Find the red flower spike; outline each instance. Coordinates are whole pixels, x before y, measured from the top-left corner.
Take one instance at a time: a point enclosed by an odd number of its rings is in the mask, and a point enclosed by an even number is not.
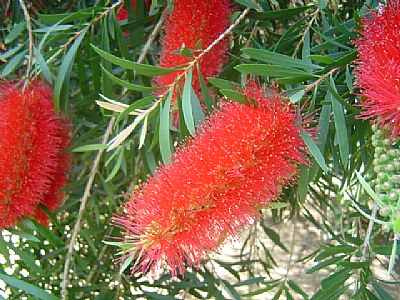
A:
[[[183,46],[187,49],[194,50],[198,48],[197,44],[200,40],[204,50],[221,35],[230,26],[230,16],[233,11],[233,7],[229,0],[210,0],[206,1],[200,0],[175,0],[173,11],[166,18],[164,29],[164,36],[161,41],[162,47],[159,62],[159,67],[171,68],[186,64],[194,59],[181,54],[174,54],[173,52],[180,50]],[[213,77],[220,73],[223,65],[227,59],[228,40],[225,39],[220,42],[209,52],[202,57],[200,61],[200,69],[207,84],[207,77]],[[172,84],[183,71],[177,71],[170,74],[155,77],[153,86],[167,86]],[[196,92],[200,90],[200,84],[196,68],[193,73],[193,77],[192,86]],[[200,51],[192,53],[195,57]],[[180,82],[180,86],[183,86],[183,82]],[[176,95],[172,98],[176,100]]]
[[[289,101],[282,102],[282,97],[274,87],[265,93],[253,80],[247,84],[245,91],[249,106],[233,102],[223,101],[219,110],[210,117],[186,146],[179,148],[173,156],[171,164],[165,164],[136,191],[131,196],[125,207],[125,214],[114,217],[114,223],[123,229],[124,238],[122,243],[129,243],[133,245],[121,259],[126,259],[131,255],[135,256],[136,263],[131,272],[149,272],[157,273],[167,264],[172,275],[184,274],[185,264],[193,268],[199,265],[207,253],[218,250],[224,240],[237,235],[241,229],[254,223],[260,216],[259,210],[278,198],[283,187],[292,183],[296,180],[298,164],[307,164],[304,142],[300,136],[301,124],[296,111]]]
[[[59,153],[65,150],[70,141],[68,124],[66,120],[54,115],[52,96],[52,90],[46,85],[38,81],[33,81],[23,92],[20,87],[8,82],[2,81],[0,85],[0,228],[9,227],[23,217],[34,217],[43,223],[47,218],[39,209],[40,204],[45,205],[48,209],[53,210],[58,207],[62,194],[54,193],[66,183],[65,171],[69,168],[69,156]]]
[[[361,25],[362,29],[360,32],[362,36],[354,42],[357,47],[359,55],[358,64],[356,68],[357,84],[360,87],[363,98],[363,102],[359,105],[362,107],[361,118],[365,119],[369,119],[385,128],[389,128],[392,133],[392,137],[400,135],[400,0],[392,0],[379,12],[370,11],[370,16],[362,18]]]

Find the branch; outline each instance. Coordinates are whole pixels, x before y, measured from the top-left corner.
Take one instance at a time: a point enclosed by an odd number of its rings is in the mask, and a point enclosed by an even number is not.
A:
[[[82,217],[85,210],[87,201],[93,184],[95,175],[97,171],[104,149],[101,149],[97,154],[93,163],[89,179],[86,185],[84,193],[81,199],[81,203],[74,229],[70,239],[66,260],[64,266],[64,271],[62,276],[61,291],[62,300],[67,300],[68,296],[68,289],[69,275],[70,265],[72,260],[74,248],[78,235],[81,224]],[[143,61],[149,49],[151,44],[156,37],[161,27],[162,19],[156,26],[153,31],[145,45],[137,61],[139,64]],[[112,117],[109,122],[105,133],[103,136],[102,143],[106,144],[111,134],[112,129],[116,118]],[[116,7],[118,4],[123,3],[123,0],[119,0],[113,7]],[[106,246],[102,249],[105,251]],[[91,277],[89,274],[89,280]]]
[[[95,175],[97,172],[101,157],[105,149],[101,149],[97,154],[92,167],[89,179],[86,185],[84,193],[81,199],[81,203],[80,207],[74,228],[73,232],[70,239],[67,256],[65,261],[61,289],[61,295],[63,300],[67,300],[68,293],[67,289],[69,280],[69,272],[75,245],[81,224],[83,214],[85,210],[87,201],[90,195],[90,193],[93,183]],[[104,144],[107,142],[112,130],[115,121],[115,117],[111,118],[105,133],[103,136],[102,143]]]
[[[19,0],[20,5],[21,7],[27,24],[28,36],[29,50],[27,67],[26,74],[26,78],[29,78],[29,75],[31,70],[33,57],[34,47],[34,41],[32,25],[31,20],[28,9],[24,2],[24,0]]]

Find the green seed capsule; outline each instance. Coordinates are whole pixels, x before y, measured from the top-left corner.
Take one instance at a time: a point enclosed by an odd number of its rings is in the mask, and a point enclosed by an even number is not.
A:
[[[387,182],[385,182],[381,185],[382,187],[382,189],[387,191],[391,189],[391,184],[390,183],[386,181]]]
[[[396,192],[391,192],[389,195],[389,199],[392,201],[394,201],[398,200],[398,196]]]
[[[387,178],[387,177],[386,173],[382,172],[378,172],[380,173],[377,173],[377,177],[379,180],[383,180]]]
[[[390,163],[386,165],[385,168],[385,169],[389,171],[393,171],[395,168],[393,164]]]
[[[384,207],[379,209],[379,214],[382,216],[387,216],[390,212],[390,208],[388,207]]]
[[[399,156],[398,154],[398,150],[396,149],[391,149],[388,151],[388,155],[391,157],[395,158]]]
[[[389,159],[388,155],[386,154],[381,154],[379,158],[382,163],[387,162]]]

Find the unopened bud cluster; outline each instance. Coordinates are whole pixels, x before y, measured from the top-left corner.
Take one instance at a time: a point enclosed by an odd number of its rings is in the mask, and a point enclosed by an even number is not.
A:
[[[375,125],[373,125],[372,143],[375,148],[373,163],[373,169],[376,176],[375,180],[373,182],[375,192],[386,206],[380,208],[379,212],[381,216],[386,216],[393,213],[394,220],[400,213],[399,207],[398,205],[400,197],[400,151],[398,143],[394,143],[390,138],[390,134],[384,130],[379,128]]]

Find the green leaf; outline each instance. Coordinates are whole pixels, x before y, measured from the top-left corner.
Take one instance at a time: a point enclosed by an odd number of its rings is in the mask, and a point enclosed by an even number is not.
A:
[[[81,31],[79,35],[75,40],[66,54],[63,59],[56,78],[54,88],[54,108],[56,116],[59,113],[60,107],[61,90],[63,86],[66,77],[68,77],[77,51],[89,27],[87,27]]]
[[[246,7],[252,8],[253,9],[258,10],[258,8],[257,4],[250,0],[236,0],[234,1]]]
[[[339,145],[340,158],[342,159],[342,165],[346,168],[349,161],[349,151],[350,153],[349,144],[349,140],[347,131],[346,120],[344,114],[343,106],[334,97],[332,100],[333,114],[335,122],[336,133],[335,133],[337,141],[338,141]],[[333,80],[331,76],[331,83],[333,83]]]
[[[5,66],[1,73],[1,77],[3,77],[3,78],[7,76],[12,72],[16,70],[17,66],[21,63],[27,53],[27,51],[21,51],[23,52],[19,53],[16,55],[11,59],[8,62]]]
[[[372,285],[375,290],[377,293],[380,300],[394,300],[377,282],[373,281],[372,280]]]
[[[304,300],[305,299],[309,299],[307,294],[292,280],[289,279],[287,283],[288,283],[289,287],[298,294],[302,296]]]
[[[305,5],[307,6],[297,7],[299,8],[281,9],[276,11],[256,12],[249,12],[248,17],[253,19],[258,20],[264,21],[269,20],[269,21],[274,20],[288,19],[301,13],[302,12],[314,7],[314,5]]]
[[[349,269],[339,269],[339,270],[335,272],[326,278],[321,281],[321,289],[324,290],[334,289],[335,288],[342,285],[351,275],[351,273]]]
[[[274,231],[274,230],[270,228],[263,222],[261,222],[261,226],[263,229],[266,235],[278,246],[282,249],[287,252],[289,252],[288,250],[282,242],[281,242],[279,234]]]
[[[32,242],[39,243],[41,242],[37,237],[29,233],[23,231],[15,230],[9,230],[12,234],[17,235],[22,238]]]
[[[269,204],[269,208],[272,209],[279,209],[283,208],[288,207],[289,204],[288,203],[278,202],[277,203],[273,203]]]
[[[135,257],[136,255],[136,253],[132,253],[134,254],[131,254],[128,258],[124,260],[123,264],[121,265],[119,273],[122,274],[125,270],[130,264]]]
[[[168,95],[164,103],[161,107],[160,112],[159,138],[159,145],[162,159],[164,163],[170,163],[171,149],[170,134],[169,130],[170,122],[169,115],[171,103],[172,95],[173,95],[174,87],[171,87]]]
[[[322,169],[326,172],[328,172],[328,168],[325,162],[324,156],[322,154],[320,150],[308,133],[303,129],[302,129],[300,133],[300,134],[304,141],[307,147],[315,159]]]
[[[400,216],[397,216],[399,217],[395,217],[397,218],[395,219],[393,228],[395,233],[399,233],[400,231]]]
[[[201,72],[199,64],[196,64],[199,80],[202,94],[203,94],[204,101],[208,112],[212,112],[213,110],[213,108],[214,102],[209,93],[205,82]]]
[[[190,68],[187,72],[182,95],[182,109],[185,123],[190,134],[193,134],[195,131],[195,124],[193,116],[192,107],[192,99],[191,101],[192,95],[191,91],[192,89],[191,83],[192,81],[192,68]]]
[[[324,69],[321,66],[314,64],[295,58],[281,54],[261,49],[247,48],[243,48],[242,52],[254,59],[269,63],[275,65],[288,66],[305,70],[312,69]]]
[[[4,274],[0,274],[0,279],[4,281],[7,284],[23,291],[30,295],[42,300],[59,300],[58,298],[50,294],[44,290],[36,286],[21,280],[15,278]]]
[[[45,59],[39,49],[35,47],[34,50],[35,57],[38,63],[39,63],[40,69],[46,78],[49,83],[52,83],[52,78],[50,70],[48,65]]]
[[[348,261],[340,262],[339,265],[344,267],[348,269],[359,269],[370,266],[371,265],[371,261],[369,260],[361,262],[350,262]]]
[[[236,291],[235,287],[230,284],[227,280],[223,279],[222,280],[222,281],[227,290],[231,297],[230,299],[240,300],[241,298],[240,294]]]
[[[207,78],[211,84],[220,89],[235,90],[237,90],[237,84],[234,83],[223,79],[222,79],[210,77]]]
[[[133,70],[137,73],[143,75],[151,77],[159,75],[164,75],[169,74],[179,69],[177,68],[173,68],[169,69],[165,68],[157,67],[150,65],[141,64],[117,57],[98,48],[92,44],[92,46],[96,53],[106,60],[118,66],[122,67],[126,69]]]
[[[370,186],[361,175],[359,172],[355,171],[357,177],[359,181],[364,189],[373,200],[377,203],[380,208],[382,208],[386,206],[384,202],[380,199],[378,195],[374,192]]]
[[[242,73],[249,74],[254,74],[260,76],[267,76],[279,78],[284,77],[299,77],[303,79],[303,80],[307,79],[318,78],[318,76],[309,73],[304,71],[286,66],[280,66],[261,64],[242,64],[235,67],[235,69]]]
[[[20,44],[15,47],[10,49],[9,49],[3,53],[0,53],[0,60],[4,60],[9,58],[10,57],[14,56],[23,46],[23,44]]]
[[[106,7],[98,6],[94,6],[85,9],[81,9],[74,13],[54,14],[42,14],[38,13],[39,20],[43,23],[47,25],[52,25],[56,23],[68,23],[77,20],[85,20],[89,18],[93,18],[93,15],[97,12],[104,11]]]
[[[168,295],[164,295],[154,292],[143,291],[145,292],[143,293],[149,297],[149,298],[146,299],[163,300],[179,300],[179,298],[175,298],[175,297]]]
[[[25,21],[18,23],[14,25],[12,29],[5,39],[4,42],[6,44],[8,44],[12,42],[19,36],[21,32],[25,29],[26,23]]]
[[[97,151],[103,149],[107,149],[108,147],[108,145],[106,144],[89,144],[91,145],[86,145],[78,147],[72,150],[74,152],[82,152],[93,151]]]
[[[191,91],[191,103],[194,121],[195,122],[195,126],[198,127],[205,120],[205,116],[201,106],[200,103],[200,102],[193,88],[194,87],[190,87]]]
[[[335,60],[334,59],[329,57],[325,55],[308,55],[307,57],[312,60],[320,62],[326,64],[331,64],[335,62]]]
[[[113,81],[123,87],[127,88],[128,90],[132,90],[140,92],[150,92],[155,91],[161,89],[157,87],[149,87],[133,84],[130,83],[115,76],[107,70],[101,65],[102,68],[104,73]]]
[[[246,96],[239,92],[231,90],[221,89],[223,90],[220,90],[221,93],[230,100],[233,101],[244,104],[248,101],[247,100]]]
[[[121,148],[118,158],[111,172],[107,178],[106,178],[105,182],[108,182],[113,179],[119,170],[121,166],[124,156],[124,148]]]
[[[335,257],[324,261],[307,270],[307,271],[304,273],[309,274],[313,273],[317,271],[333,264],[335,264],[342,260],[345,256],[346,255],[340,255],[342,256]]]

